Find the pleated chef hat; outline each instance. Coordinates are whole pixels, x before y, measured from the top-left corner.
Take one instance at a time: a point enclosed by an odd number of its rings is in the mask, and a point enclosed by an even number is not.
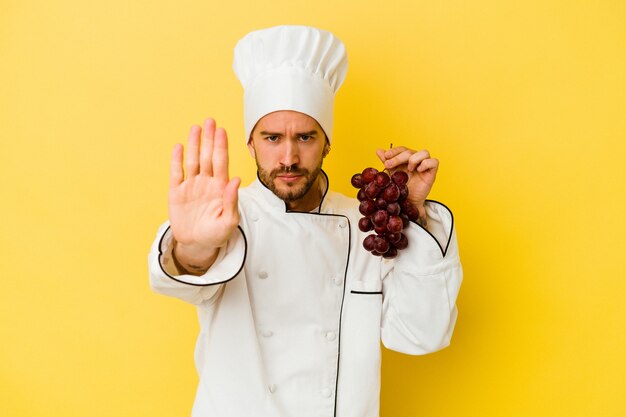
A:
[[[334,98],[335,94],[345,79],[348,63],[344,44],[330,32],[306,26],[278,26],[251,32],[242,38],[235,47],[233,68],[244,89],[244,120],[246,139],[247,141],[255,125],[265,115],[278,110],[293,110],[309,115],[318,122],[330,140],[332,134]]]

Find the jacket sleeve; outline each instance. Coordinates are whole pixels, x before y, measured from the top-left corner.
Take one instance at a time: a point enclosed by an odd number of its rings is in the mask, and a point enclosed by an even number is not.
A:
[[[412,223],[404,231],[409,241],[409,246],[399,254],[395,260],[385,261],[383,268],[383,310],[381,330],[382,342],[387,348],[404,353],[418,355],[437,351],[449,345],[457,316],[456,300],[462,280],[462,273],[452,213],[445,205],[428,199],[426,206],[428,221],[428,230]]]
[[[244,234],[240,226],[235,230],[229,239],[225,247],[220,248],[217,259],[208,271],[203,276],[197,276],[185,274],[178,270],[172,258],[173,238],[168,222],[164,222],[159,228],[155,239],[151,247],[148,257],[150,287],[157,293],[178,298],[184,301],[197,305],[205,301],[210,300],[218,293],[223,284],[238,275],[244,264],[246,253],[246,242]]]

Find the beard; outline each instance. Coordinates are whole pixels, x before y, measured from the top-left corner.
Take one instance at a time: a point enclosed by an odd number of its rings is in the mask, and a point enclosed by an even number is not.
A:
[[[322,162],[312,171],[293,165],[289,167],[283,167],[270,171],[264,169],[257,163],[257,168],[260,181],[278,197],[285,202],[291,202],[299,200],[307,195],[313,185],[318,177],[322,167]],[[293,174],[300,175],[305,179],[304,183],[294,184],[285,183],[286,190],[280,189],[276,186],[276,177],[283,174]]]

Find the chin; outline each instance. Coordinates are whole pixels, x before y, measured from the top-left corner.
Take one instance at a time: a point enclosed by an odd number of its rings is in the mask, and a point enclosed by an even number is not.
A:
[[[274,186],[272,190],[278,197],[284,201],[293,201],[298,200],[305,196],[307,191],[304,185],[295,186],[291,186],[277,187],[274,183]]]

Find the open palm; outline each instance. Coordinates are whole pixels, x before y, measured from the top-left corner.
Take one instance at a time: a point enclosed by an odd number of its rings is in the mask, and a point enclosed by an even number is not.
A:
[[[170,225],[176,242],[197,252],[214,249],[224,245],[239,222],[237,191],[240,183],[240,178],[228,179],[228,153],[226,132],[222,128],[216,129],[214,120],[206,119],[201,141],[200,137],[201,129],[197,126],[193,126],[189,135],[184,173],[183,168],[183,146],[177,143],[172,154],[168,204]]]

